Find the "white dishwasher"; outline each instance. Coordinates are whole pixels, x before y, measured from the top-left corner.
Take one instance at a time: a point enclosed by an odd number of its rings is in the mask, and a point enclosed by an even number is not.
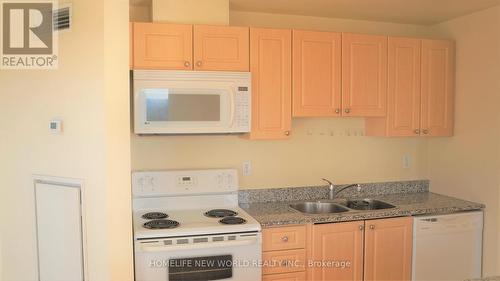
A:
[[[455,214],[431,216],[422,216],[414,218],[413,237],[413,257],[412,280],[416,281],[457,280],[462,280],[481,277],[482,263],[483,211],[475,211]]]

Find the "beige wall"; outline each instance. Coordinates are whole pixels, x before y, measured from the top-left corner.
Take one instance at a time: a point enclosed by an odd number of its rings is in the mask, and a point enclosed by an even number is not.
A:
[[[232,11],[230,13],[230,24],[234,25],[277,28],[291,28],[326,31],[349,32],[372,34],[376,34],[396,36],[410,36],[415,37],[432,35],[429,28],[421,25],[402,24],[383,22],[343,19],[303,16],[263,13]]]
[[[252,161],[253,170],[251,176],[240,176],[241,188],[257,188],[291,186],[317,185],[322,184],[321,177],[329,178],[339,183],[383,181],[426,178],[426,146],[424,141],[418,138],[400,139],[388,139],[359,136],[339,136],[347,131],[358,131],[363,128],[363,119],[332,119],[294,119],[291,139],[287,141],[250,141],[234,136],[148,136],[144,137],[132,136],[132,161],[133,169],[180,169],[228,167],[241,168],[242,162],[248,160]],[[411,169],[403,169],[402,164],[405,153],[413,159]],[[332,130],[335,135],[330,137]]]
[[[33,186],[31,174],[40,174],[83,179],[86,195],[84,199],[86,206],[88,272],[87,281],[132,280],[132,256],[130,208],[130,159],[128,77],[128,49],[128,23],[128,0],[74,0],[73,5],[73,26],[71,31],[62,33],[59,39],[59,69],[54,71],[30,71],[0,70],[0,140],[0,217],[2,281],[37,281]],[[54,116],[64,120],[64,133],[60,135],[49,134],[48,123]]]
[[[499,179],[500,118],[500,35],[499,31],[500,23],[500,6],[443,23],[435,27],[437,35],[455,38],[457,44],[456,73],[456,109],[455,136],[450,138],[429,139],[429,149],[428,166],[431,183],[431,190],[437,192],[484,203],[486,204],[484,256],[484,271],[486,275],[500,274],[499,242],[500,222],[499,193],[500,183]]]

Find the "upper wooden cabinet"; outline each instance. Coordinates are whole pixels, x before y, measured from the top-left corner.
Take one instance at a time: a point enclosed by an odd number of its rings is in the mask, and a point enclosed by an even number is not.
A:
[[[341,34],[339,33],[293,30],[293,55],[292,59],[293,67],[293,116],[299,117],[316,116],[340,116],[341,104]]]
[[[367,118],[366,123],[366,134],[370,136],[449,136],[453,135],[454,81],[454,45],[452,41],[436,40],[427,40],[404,38],[389,38],[388,67],[388,109],[386,118]]]
[[[403,38],[394,38],[390,37],[388,47],[388,89],[387,118],[368,118],[366,121],[366,127],[367,135],[376,136],[411,136],[420,134],[420,109],[421,69],[421,40],[417,39]]]
[[[192,56],[193,52],[192,33],[192,25],[165,24],[157,23],[133,23],[133,51],[134,69],[167,69],[192,70]]]
[[[363,259],[364,221],[359,221],[355,222],[322,224],[313,225],[312,244],[311,255],[315,266],[309,267],[311,280],[320,281],[343,280],[363,280]],[[350,266],[326,266],[321,263],[323,261],[350,262]]]
[[[366,221],[365,241],[364,280],[368,281],[383,280],[394,280],[403,281],[411,279],[412,234],[412,217],[403,217],[401,218],[382,219]]]
[[[356,34],[342,33],[342,95],[343,115],[348,116],[368,117],[371,116],[386,116],[387,92],[387,36],[377,36]]]
[[[250,70],[252,74],[252,127],[250,135],[250,139],[286,139],[289,137],[291,128],[291,30],[251,28],[250,33]]]
[[[245,71],[249,71],[249,27],[215,26],[196,25],[194,28],[194,70]]]
[[[422,101],[421,114],[421,129],[424,136],[453,136],[454,114],[454,94],[455,72],[455,49],[453,41],[439,40],[422,40],[422,93],[421,97]]]

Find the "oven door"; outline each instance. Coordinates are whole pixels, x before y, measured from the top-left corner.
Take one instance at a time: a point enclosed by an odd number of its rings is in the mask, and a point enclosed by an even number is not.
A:
[[[234,122],[235,112],[235,90],[225,83],[208,83],[197,85],[197,83],[184,84],[176,83],[171,83],[164,85],[155,81],[142,81],[135,86],[134,111],[135,119],[135,133],[140,134],[185,134],[208,133],[221,133],[230,132]]]
[[[261,255],[261,233],[248,233],[246,234],[238,234],[172,238],[154,240],[150,239],[135,242],[135,269],[136,281],[199,281],[216,280],[239,281],[261,281],[261,269],[260,265]]]

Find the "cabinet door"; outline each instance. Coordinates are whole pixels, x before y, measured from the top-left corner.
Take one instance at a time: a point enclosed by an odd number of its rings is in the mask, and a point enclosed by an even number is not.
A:
[[[420,88],[421,78],[420,74],[421,56],[421,40],[417,39],[401,38],[389,38],[388,73],[388,109],[387,114],[388,130],[387,132],[389,136],[410,136],[419,135],[420,131]]]
[[[455,56],[454,43],[450,41],[438,40],[423,40],[422,47],[422,84],[421,127],[423,135],[432,136],[453,136],[454,102],[454,96]]]
[[[401,281],[406,280],[410,280],[411,276],[412,237],[412,217],[404,217],[402,218],[395,218],[366,221],[365,242],[365,267],[364,272],[366,281],[373,280],[396,280]]]
[[[319,281],[348,280],[363,280],[363,252],[364,222],[348,222],[346,223],[319,224],[313,226],[313,238],[312,259],[314,263],[310,268],[312,280]],[[329,264],[320,264],[323,262],[332,262]]]
[[[134,52],[134,69],[167,69],[192,70],[192,25],[165,24],[155,23],[134,23],[134,44],[133,48]]]
[[[316,116],[340,116],[341,102],[341,33],[306,31],[293,30],[293,54],[292,58],[293,68],[293,116],[299,117]]]
[[[252,129],[250,135],[250,139],[285,139],[289,137],[291,126],[291,30],[285,30],[252,28],[250,31],[250,70],[252,74]]]
[[[296,272],[294,273],[276,274],[268,275],[264,275],[262,278],[263,281],[306,281],[306,274],[303,272]]]
[[[232,71],[249,71],[249,27],[219,26],[214,26],[196,25],[194,28],[194,52],[195,70]]]
[[[387,37],[344,33],[342,36],[342,95],[343,115],[348,116],[359,116],[363,117],[378,116],[386,116],[387,104]]]

